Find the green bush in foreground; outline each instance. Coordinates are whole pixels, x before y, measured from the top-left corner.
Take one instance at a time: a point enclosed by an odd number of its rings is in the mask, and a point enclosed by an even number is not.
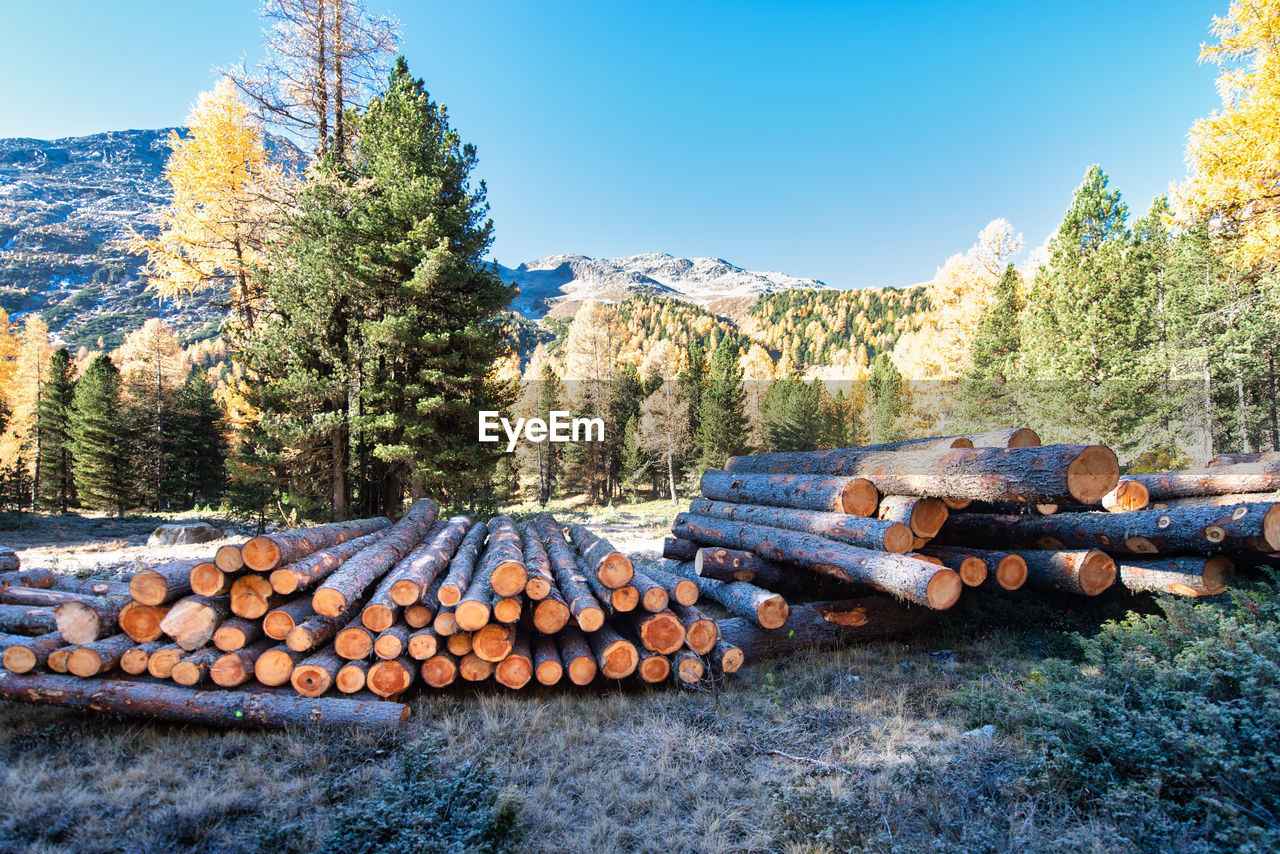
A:
[[[1001,698],[967,693],[963,698],[988,721],[993,716],[1036,746],[1041,761],[1037,784],[1067,797],[1079,807],[1111,822],[1124,837],[1116,843],[1153,851],[1280,851],[1280,602],[1280,588],[1269,584],[1234,593],[1229,601],[1194,604],[1184,600],[1163,600],[1164,616],[1136,615],[1106,625],[1092,638],[1078,638],[1081,660],[1050,659],[1027,674]]]

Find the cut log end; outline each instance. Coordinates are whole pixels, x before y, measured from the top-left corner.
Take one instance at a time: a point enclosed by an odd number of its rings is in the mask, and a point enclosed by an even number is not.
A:
[[[717,644],[716,651],[719,655],[719,662],[721,670],[727,674],[732,674],[738,671],[745,661],[745,655],[742,649],[722,643]]]
[[[378,661],[370,668],[366,678],[366,684],[370,691],[376,695],[384,698],[394,696],[402,693],[409,688],[413,680],[413,671],[403,662],[398,660]]]
[[[282,595],[289,595],[297,592],[300,586],[300,579],[294,571],[288,568],[273,570],[268,577],[274,591]]]
[[[1099,445],[1091,445],[1085,447],[1067,466],[1067,489],[1071,496],[1080,503],[1088,505],[1097,503],[1109,492],[1117,486],[1119,479],[1119,464],[1115,453],[1109,448]]]
[[[389,593],[392,602],[403,607],[407,607],[418,603],[422,595],[422,590],[418,583],[411,579],[401,579],[394,582],[391,587]]]
[[[705,674],[705,667],[702,661],[697,655],[689,654],[683,654],[677,658],[676,671],[678,678],[686,684],[695,684],[701,681]]]
[[[1234,564],[1230,559],[1224,556],[1218,555],[1210,558],[1206,561],[1202,574],[1202,578],[1206,591],[1211,595],[1217,595],[1226,590],[1228,576],[1234,572]]]
[[[549,635],[554,634],[564,627],[571,617],[571,612],[565,604],[555,599],[547,598],[539,602],[533,611],[533,622],[539,632]]]
[[[168,597],[168,582],[163,575],[148,570],[144,570],[135,574],[129,582],[129,591],[132,599],[142,604],[155,606],[163,603]]]
[[[459,603],[455,610],[455,618],[458,628],[465,631],[476,631],[485,626],[489,621],[491,612],[487,604],[472,599]]]
[[[630,584],[634,575],[634,567],[629,558],[618,552],[612,552],[605,556],[598,567],[597,576],[601,584],[609,588],[614,589]]]
[[[688,579],[681,579],[675,584],[674,597],[677,603],[686,606],[693,606],[698,602],[700,593],[696,583]]]
[[[451,684],[456,680],[458,673],[457,662],[450,654],[438,654],[423,662],[420,669],[420,673],[425,683],[434,688],[442,688]]]
[[[912,550],[916,538],[910,526],[902,523],[894,523],[885,531],[883,543],[885,551],[897,554],[904,554]],[[943,508],[945,513],[945,504]]]
[[[605,617],[603,610],[595,606],[582,609],[577,616],[577,622],[580,629],[585,632],[591,632],[599,630],[604,623]]]
[[[303,663],[294,668],[290,676],[290,681],[295,691],[302,696],[310,698],[320,696],[326,692],[332,684],[333,678],[326,669],[318,665]]]
[[[22,674],[31,672],[38,665],[38,659],[33,651],[24,646],[19,645],[7,647],[0,658],[0,666],[13,673]]]
[[[278,648],[273,648],[263,652],[254,663],[254,677],[260,683],[269,687],[277,687],[288,683],[295,665],[295,658],[286,651]],[[152,656],[153,661],[160,652]]]
[[[982,559],[970,556],[963,559],[958,571],[962,582],[965,586],[976,587],[982,585],[986,579],[988,572],[986,563]]]
[[[245,567],[240,545],[225,545],[218,548],[215,553],[213,562],[216,568],[226,573],[236,572]]]
[[[85,647],[80,647],[71,651],[67,663],[67,670],[73,675],[86,678],[99,674],[103,666],[103,659],[98,651]]]
[[[1280,551],[1280,503],[1270,506],[1264,517],[1263,526],[1263,538],[1273,552]]]
[[[528,573],[524,564],[510,560],[501,563],[492,570],[490,581],[495,594],[502,597],[512,597],[524,590],[528,581]]]
[[[541,575],[530,575],[527,580],[525,588],[526,595],[531,599],[537,601],[542,600],[549,596],[551,591],[551,580]]]
[[[121,657],[119,664],[121,670],[130,675],[140,675],[146,672],[150,653],[147,649],[139,647],[127,651]]]
[[[323,587],[315,591],[312,597],[312,607],[316,614],[328,617],[336,617],[342,614],[347,608],[346,597],[339,591]]]
[[[876,488],[872,482],[864,478],[852,478],[845,485],[841,491],[837,511],[849,515],[864,517],[870,517],[874,515],[877,509],[880,497]]]
[[[526,656],[512,655],[505,658],[496,665],[494,675],[496,681],[509,689],[518,690],[522,688],[532,679],[533,673],[532,663]]]
[[[1010,554],[1003,557],[998,561],[995,573],[996,582],[1002,588],[1010,591],[1019,589],[1025,584],[1028,572],[1026,562],[1020,555]]]
[[[789,605],[781,595],[773,595],[766,599],[757,606],[756,611],[757,620],[762,628],[771,629],[777,629],[784,625],[789,615]]]
[[[1087,596],[1096,596],[1108,589],[1115,583],[1117,576],[1117,569],[1115,561],[1104,553],[1098,550],[1090,550],[1084,555],[1079,566],[1078,575],[1081,591]]]
[[[386,631],[395,623],[396,613],[394,609],[386,605],[377,603],[371,603],[361,610],[361,623],[371,631],[379,633]]]
[[[635,610],[639,604],[640,596],[637,588],[629,584],[610,591],[610,603],[615,610],[621,612],[629,612]]]
[[[228,575],[214,563],[207,562],[198,564],[190,570],[189,580],[191,589],[194,594],[210,597],[221,595],[229,590]]]
[[[910,524],[911,531],[918,537],[931,538],[936,536],[949,516],[949,509],[947,504],[939,498],[922,498],[914,503]]]
[[[637,673],[641,679],[647,683],[654,684],[661,683],[670,677],[670,661],[663,655],[652,655],[641,659],[637,669]]]
[[[579,656],[572,659],[567,666],[567,670],[570,682],[578,686],[585,686],[593,681],[598,671],[598,667],[594,659],[587,656]]]
[[[1140,481],[1129,479],[1121,479],[1113,490],[1104,495],[1101,501],[1103,508],[1110,512],[1131,512],[1145,509],[1150,501],[1149,490],[1147,486]]]
[[[341,693],[352,694],[360,691],[365,687],[367,676],[366,672],[367,668],[364,662],[351,662],[341,667],[334,679],[334,685]]]
[[[279,546],[267,536],[259,536],[251,539],[241,547],[241,555],[245,566],[256,572],[268,572],[278,567],[281,559],[281,552]]]
[[[1017,428],[1011,432],[1006,447],[1037,447],[1041,446],[1041,438],[1035,431],[1029,428]]]
[[[548,686],[554,685],[561,681],[564,674],[564,670],[563,666],[560,662],[552,660],[545,660],[538,663],[535,670],[535,677],[540,684]]]
[[[963,587],[963,583],[958,573],[953,570],[944,568],[933,574],[926,587],[926,597],[929,607],[935,610],[946,610],[953,606],[958,599]]]

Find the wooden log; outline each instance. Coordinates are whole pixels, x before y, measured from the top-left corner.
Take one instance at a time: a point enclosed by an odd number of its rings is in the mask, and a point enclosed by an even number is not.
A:
[[[52,672],[57,673],[67,673],[67,661],[72,647],[59,647],[51,651],[47,654],[45,666]]]
[[[1146,508],[1150,502],[1150,496],[1148,488],[1140,481],[1127,477],[1122,477],[1116,487],[1101,498],[1100,503],[1103,509],[1109,512],[1116,513],[1137,511]]]
[[[385,517],[355,520],[254,537],[241,547],[241,555],[246,567],[257,572],[269,572],[283,565],[298,561],[316,552],[383,529],[392,524]]]
[[[373,651],[376,657],[381,660],[392,660],[400,657],[406,653],[410,634],[409,629],[405,626],[399,625],[390,627],[379,634],[375,639],[373,645]]]
[[[425,627],[410,634],[406,648],[407,655],[415,660],[424,661],[437,653],[440,647],[440,639],[432,627]]]
[[[395,604],[406,607],[424,602],[427,592],[438,578],[443,574],[471,526],[470,517],[460,514],[444,522],[438,522],[432,533],[391,571],[390,597]]]
[[[420,667],[414,662],[406,658],[376,661],[369,669],[366,680],[366,685],[371,692],[380,697],[387,698],[400,695],[411,686]]]
[[[442,637],[446,637],[456,633],[458,629],[455,618],[454,609],[450,608],[443,608],[437,613],[433,619],[432,624],[433,629]]]
[[[945,568],[938,568],[906,556],[864,549],[804,533],[689,514],[678,514],[673,529],[677,534],[706,544],[745,549],[775,560],[796,563],[847,581],[862,583],[938,610],[944,610],[952,606],[958,598],[963,585],[955,571]],[[690,570],[685,577],[697,574]]]
[[[333,638],[345,627],[349,627],[356,621],[346,616],[330,617],[314,614],[290,630],[285,638],[285,644],[292,650],[299,652],[309,652],[318,648]]]
[[[473,633],[465,631],[459,631],[447,636],[445,644],[447,650],[454,655],[460,657],[472,652],[473,646]]]
[[[155,719],[206,725],[264,728],[289,728],[303,726],[389,726],[407,719],[410,708],[404,704],[346,698],[306,699],[274,692],[256,691],[194,690],[175,685],[119,679],[86,680],[54,674],[19,676],[0,674],[0,699],[65,707],[80,711],[134,715]]]
[[[1200,557],[1177,557],[1145,561],[1126,559],[1119,561],[1118,568],[1120,583],[1131,592],[1155,592],[1181,596],[1194,597],[1218,595],[1226,590],[1228,576],[1234,572],[1234,563],[1227,556],[1217,555],[1208,558]]]
[[[553,635],[545,634],[540,634],[534,646],[534,676],[540,684],[547,686],[555,685],[563,678],[564,667],[560,659],[560,654]]]
[[[638,651],[639,660],[636,671],[641,680],[650,684],[659,684],[670,678],[671,669],[670,661],[666,655],[640,647]]]
[[[499,662],[509,655],[514,648],[518,634],[516,626],[509,624],[497,623],[490,623],[477,631],[471,636],[472,651],[482,658],[495,663]]]
[[[435,614],[431,607],[420,603],[405,607],[402,616],[403,620],[410,628],[419,629],[430,626],[434,618]]]
[[[524,594],[532,601],[540,601],[548,597],[555,588],[555,580],[549,557],[535,529],[529,524],[520,527],[523,546],[523,561],[528,574]]]
[[[607,540],[595,534],[582,525],[572,524],[568,527],[574,545],[586,563],[591,575],[607,588],[614,589],[625,586],[631,582],[634,572],[633,564],[628,557],[620,552]]]
[[[193,568],[204,561],[198,560],[182,560],[170,562],[150,569],[141,570],[133,575],[129,582],[129,593],[135,601],[147,605],[159,605],[172,602],[191,594],[190,576]]]
[[[147,667],[151,654],[167,645],[164,641],[152,641],[136,645],[122,655],[118,665],[122,671],[130,675],[141,675],[147,673]]]
[[[557,588],[552,588],[549,594],[535,605],[532,612],[532,618],[535,626],[542,634],[553,635],[561,630],[568,622],[572,616],[570,609]]]
[[[213,634],[211,639],[214,647],[224,653],[236,651],[244,648],[263,638],[264,634],[263,621],[251,620],[240,618],[231,618],[220,624]],[[268,636],[267,640],[279,640]]]
[[[947,506],[941,499],[909,496],[885,496],[880,503],[877,516],[880,520],[906,524],[915,536],[926,538],[934,537],[948,517],[949,511]]]
[[[571,624],[566,626],[558,636],[559,648],[562,665],[573,685],[584,686],[593,681],[599,669],[595,658],[583,632],[577,627]]]
[[[1027,568],[1025,560],[1017,554],[1006,552],[931,545],[926,551],[928,555],[942,560],[944,564],[960,572],[965,563],[975,560],[981,561],[985,568],[984,584],[993,585],[1005,590],[1016,590],[1023,586],[1027,577]]]
[[[473,652],[468,652],[460,657],[458,663],[458,674],[464,681],[478,682],[486,680],[492,675],[495,667],[494,663],[482,659]]]
[[[1236,493],[1208,496],[1196,496],[1183,498],[1167,499],[1149,504],[1149,509],[1157,510],[1190,507],[1233,506],[1241,504],[1261,504],[1280,503],[1280,492],[1265,492],[1263,493]]]
[[[523,594],[511,597],[496,597],[491,606],[493,618],[496,622],[507,623],[516,623],[522,615],[524,604]]]
[[[603,624],[605,617],[603,606],[593,593],[587,578],[581,568],[576,556],[566,540],[558,523],[547,514],[535,519],[535,528],[549,556],[559,589],[572,616],[583,631],[595,631]]]
[[[482,522],[476,522],[468,531],[449,563],[437,595],[440,605],[450,607],[456,606],[470,585],[476,566],[479,561],[488,532],[488,526]]]
[[[377,542],[386,533],[384,528],[379,530],[315,552],[300,560],[271,571],[268,578],[274,590],[283,595],[289,595],[311,587],[335,571],[347,560]]]
[[[695,684],[701,681],[705,675],[705,666],[699,655],[690,650],[682,650],[672,658],[672,671],[677,681],[687,684]]]
[[[209,672],[210,679],[217,685],[224,688],[231,688],[244,684],[253,678],[255,665],[261,655],[274,647],[274,641],[269,638],[261,638],[246,646],[232,651],[227,651],[217,658],[211,666]]]
[[[1092,549],[1085,551],[1051,551],[1029,550],[1018,553],[1027,563],[1027,586],[1040,589],[1075,593],[1088,596],[1097,596],[1115,584],[1117,573],[1116,562],[1102,551]]]
[[[10,673],[25,674],[46,663],[48,656],[65,644],[58,632],[54,631],[33,637],[17,636],[10,636],[3,643],[4,649],[0,659],[0,666]]]
[[[642,560],[643,570],[646,575],[659,584],[667,591],[669,599],[683,605],[690,606],[696,604],[700,595],[696,584],[688,579],[668,572],[659,565],[650,561]]]
[[[268,612],[263,618],[262,623],[263,633],[269,638],[279,641],[284,641],[289,632],[299,624],[314,616],[309,597],[303,596],[284,603]]]
[[[636,590],[639,597],[639,604],[647,613],[658,613],[666,610],[670,597],[665,588],[649,576],[641,569],[637,568],[633,577],[631,586]]]
[[[239,577],[233,583],[229,595],[231,612],[235,615],[244,619],[260,619],[269,611],[283,603],[283,598],[275,592],[266,576],[251,573]]]
[[[471,584],[455,607],[455,619],[459,628],[465,631],[476,631],[488,623],[491,615],[491,604],[494,595],[491,585],[491,577],[482,559],[472,577]]]
[[[456,681],[458,673],[458,661],[456,657],[446,651],[441,651],[424,661],[420,668],[420,674],[424,682],[432,688],[443,688]]]
[[[39,568],[17,569],[0,572],[0,591],[13,587],[48,589],[52,588],[60,576],[48,568],[40,567]]]
[[[395,624],[402,614],[403,607],[394,601],[391,595],[392,586],[396,580],[390,573],[381,579],[361,610],[359,617],[363,625],[376,633],[385,631]]]
[[[1170,499],[1220,494],[1272,492],[1280,490],[1280,460],[1219,465],[1198,469],[1152,474],[1131,474],[1126,478],[1146,486],[1151,501],[1164,501]]]
[[[135,644],[127,635],[119,634],[105,639],[73,647],[67,662],[68,673],[83,678],[91,677],[115,668],[121,656],[134,647]]]
[[[1208,462],[1207,467],[1213,467],[1231,465],[1260,463],[1264,464],[1273,463],[1280,463],[1280,451],[1268,451],[1266,452],[1238,453],[1229,453],[1219,454]]]
[[[640,598],[638,589],[633,585],[628,585],[611,590],[609,595],[610,603],[616,613],[623,613],[634,611],[639,604]]]
[[[0,592],[0,603],[33,607],[56,607],[65,603],[80,601],[96,601],[104,598],[101,594],[88,592],[81,590],[72,591],[68,590],[18,587],[9,587]]]
[[[117,618],[118,627],[137,643],[145,643],[160,639],[164,634],[160,627],[161,622],[171,609],[170,605],[151,606],[135,602],[130,602],[121,608]]]
[[[148,659],[147,666],[147,673],[154,678],[168,680],[171,675],[173,668],[187,652],[182,647],[176,644],[167,644],[153,651]]]
[[[43,634],[53,631],[60,631],[55,609],[44,607],[32,607],[17,605],[0,605],[0,632],[24,635],[34,635]],[[67,641],[77,643],[83,643],[98,639],[98,637],[92,637],[85,640]],[[69,607],[65,605],[57,607]]]
[[[118,633],[118,618],[121,609],[131,601],[126,594],[114,594],[109,596],[86,598],[61,604],[54,609],[56,627],[67,643],[74,644],[89,643]]]
[[[781,472],[854,476],[869,479],[882,494],[963,498],[987,501],[1016,501],[1026,503],[1093,504],[1117,485],[1120,467],[1114,453],[1104,446],[1054,445],[1047,446],[993,448],[987,447],[869,452],[862,448],[730,458],[727,468],[734,472],[767,473]]]
[[[865,517],[874,515],[879,501],[879,493],[871,482],[862,478],[799,474],[748,474],[707,469],[700,480],[700,493],[707,499],[732,503],[810,510]]]
[[[856,459],[889,452],[937,450],[974,447],[971,440],[963,436],[950,437],[929,437],[865,446],[823,451],[797,452],[775,452],[762,454],[733,456],[728,458],[724,469],[730,472],[766,473],[801,473],[822,474],[836,462],[841,461],[847,465]]]
[[[310,698],[319,697],[328,691],[344,661],[331,649],[324,649],[309,656],[295,666],[290,675],[290,684],[299,695]]]
[[[939,535],[939,542],[965,546],[976,544],[1007,548],[1028,547],[1045,550],[1082,549],[1096,548],[1116,554],[1156,554],[1211,553],[1223,548],[1280,550],[1280,504],[1243,504],[1230,507],[1185,507],[1114,514],[1102,512],[1061,514],[1047,517],[993,516],[960,514],[952,517]]]
[[[160,629],[184,649],[191,652],[208,644],[219,624],[231,616],[229,596],[210,598],[192,595],[175,602],[160,623]]]
[[[529,576],[524,563],[524,551],[521,536],[513,520],[509,516],[499,515],[489,521],[490,536],[481,563],[483,570],[489,574],[490,587],[495,594],[502,597],[512,597],[524,591]]]
[[[782,596],[744,582],[725,582],[705,577],[699,574],[696,563],[692,567],[687,563],[673,562],[669,565],[673,572],[682,573],[697,584],[701,593],[717,602],[732,614],[756,620],[763,628],[774,629],[781,627],[786,621],[789,610],[788,604]]]
[[[705,654],[711,651],[719,637],[719,633],[716,622],[694,606],[685,606],[672,602],[671,609],[673,613],[680,621],[684,629],[685,643],[698,654]]]
[[[667,655],[674,653],[685,644],[685,628],[679,618],[670,610],[665,611],[653,614],[645,612],[628,615],[627,624],[634,630],[641,645],[644,649]]]
[[[601,674],[610,679],[622,679],[634,673],[639,663],[639,656],[635,645],[620,635],[610,623],[605,623],[600,629],[587,635],[587,641],[594,655]]]
[[[494,674],[495,681],[511,690],[519,690],[529,683],[533,676],[533,658],[527,633],[519,632],[515,637],[508,654],[496,663]]]
[[[297,664],[307,658],[307,653],[295,651],[281,643],[261,653],[254,664],[254,676],[259,683],[271,687],[281,686],[289,683],[293,671]]]
[[[174,667],[171,673],[171,679],[178,684],[188,687],[192,687],[209,680],[212,665],[225,653],[213,648],[206,648],[184,656]]]
[[[334,679],[334,685],[342,694],[353,694],[365,689],[367,682],[367,676],[372,663],[366,660],[356,660],[354,661],[345,661],[338,671]]]
[[[662,552],[662,558],[682,561],[693,560],[698,547],[696,543],[676,537],[665,537]]]
[[[809,533],[868,549],[903,555],[913,549],[913,535],[909,526],[900,522],[813,511],[786,509],[708,501],[704,499],[697,499],[691,502],[689,512],[708,517]]]
[[[245,565],[241,551],[243,544],[228,544],[219,547],[215,553],[213,563],[217,569],[228,574],[236,573],[243,569]]]
[[[206,561],[195,564],[191,569],[189,575],[189,585],[191,593],[208,597],[214,597],[229,593],[232,585],[236,579],[236,574],[222,570],[213,562]]]
[[[749,551],[719,547],[701,547],[701,560],[694,559],[694,568],[699,575],[721,581],[742,581],[784,595],[814,595],[825,599],[847,598],[867,592],[864,587],[790,564],[762,558]]]
[[[736,617],[718,621],[718,627],[724,643],[741,651],[745,658],[752,660],[778,655],[784,655],[808,648],[830,648],[848,643],[885,639],[917,630],[927,624],[934,612],[880,595],[872,595],[849,600],[805,603],[793,607],[784,630],[771,631],[762,629],[750,621]]]
[[[50,591],[62,591],[73,594],[95,596],[130,596],[129,582],[110,579],[93,578],[82,580],[59,575]]]
[[[723,639],[718,640],[709,657],[716,671],[726,674],[734,674],[745,661],[745,655],[742,649],[727,642]]]
[[[402,518],[391,527],[384,536],[349,559],[337,570],[329,575],[315,591],[312,597],[312,608],[322,616],[335,617],[346,613],[362,595],[370,585],[403,559],[424,536],[438,514],[438,505],[430,499],[423,498],[415,501]]]

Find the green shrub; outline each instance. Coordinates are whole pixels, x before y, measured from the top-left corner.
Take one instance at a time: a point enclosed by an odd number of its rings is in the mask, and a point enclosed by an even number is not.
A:
[[[970,692],[959,696],[983,723],[995,719],[1031,742],[1040,759],[1036,782],[1111,823],[1125,836],[1118,845],[1152,851],[1280,851],[1280,630],[1280,590],[1269,584],[1234,593],[1227,601],[1199,603],[1162,599],[1163,615],[1136,615],[1105,625],[1093,637],[1077,637],[1080,660],[1050,659],[1027,672],[1000,697]]]

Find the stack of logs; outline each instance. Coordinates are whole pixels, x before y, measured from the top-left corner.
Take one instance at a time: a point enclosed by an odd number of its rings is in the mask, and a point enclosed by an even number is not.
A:
[[[1238,559],[1255,561],[1280,549],[1280,453],[1221,456],[1203,470],[1120,477],[1116,455],[1103,446],[1043,445],[1033,430],[1019,428],[965,436],[924,439],[867,447],[733,457],[723,470],[703,473],[700,498],[677,517],[664,548],[667,571],[694,580],[702,591],[745,619],[721,622],[721,633],[750,656],[888,633],[912,625],[911,617],[951,608],[966,586],[1011,591],[1025,588],[1097,596],[1118,582],[1130,590],[1198,597],[1222,593]],[[785,632],[766,631],[787,608],[784,596],[793,600]]]
[[[5,636],[0,697],[223,723],[301,723],[319,720],[382,720],[407,714],[405,706],[368,701],[399,698],[416,683],[439,689],[452,683],[493,681],[510,689],[565,682],[583,686],[597,678],[696,683],[713,674],[734,672],[743,662],[742,652],[721,640],[716,621],[697,609],[698,585],[655,566],[640,566],[581,524],[564,528],[548,514],[520,526],[507,515],[480,522],[463,515],[440,520],[436,503],[422,498],[395,525],[380,517],[256,537],[240,546],[221,547],[211,560],[176,561],[138,572],[127,582],[60,582],[50,573],[9,579],[0,601],[35,609],[5,625],[24,626],[30,636]],[[780,613],[769,611],[770,626],[786,619],[785,602]]]

